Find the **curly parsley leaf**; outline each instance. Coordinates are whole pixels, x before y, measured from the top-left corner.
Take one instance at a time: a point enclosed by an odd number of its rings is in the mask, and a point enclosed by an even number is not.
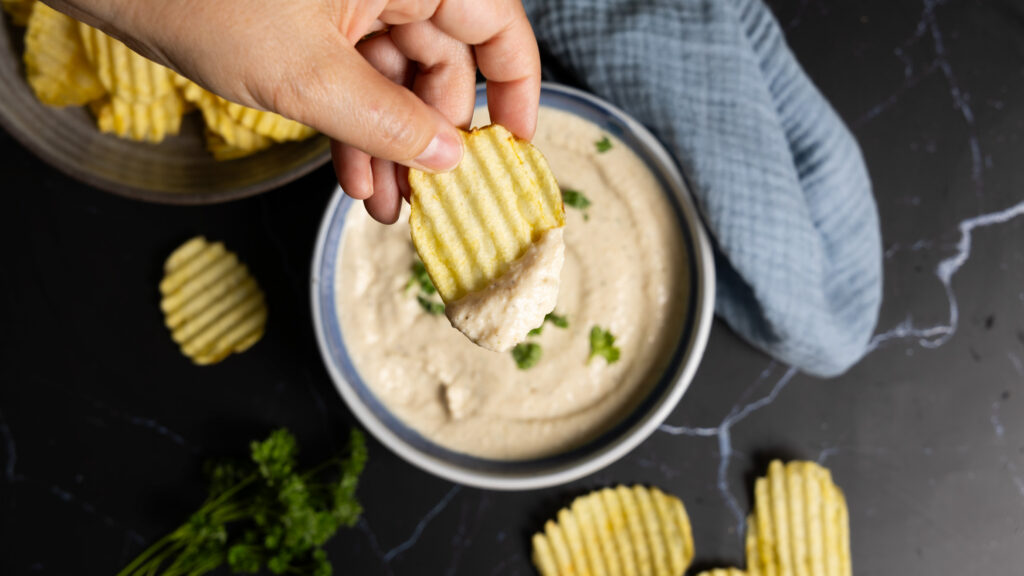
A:
[[[423,262],[417,258],[412,264],[410,268],[411,276],[405,287],[406,291],[413,286],[419,285],[420,293],[426,295],[431,295],[436,293],[436,289],[432,282]]]
[[[347,458],[333,458],[317,466],[301,472],[296,469],[298,448],[295,438],[286,429],[273,431],[266,440],[253,442],[250,447],[251,464],[219,463],[209,468],[210,490],[206,501],[184,524],[151,546],[120,572],[119,576],[155,576],[202,575],[225,564],[235,573],[256,573],[264,569],[276,574],[301,573],[330,576],[331,568],[322,546],[341,527],[354,525],[362,511],[355,497],[355,490],[366,461],[365,438],[359,430],[352,430]]]
[[[559,328],[566,329],[568,328],[569,324],[567,316],[555,314],[553,311],[545,316],[545,321],[551,323]]]
[[[536,328],[529,331],[527,335],[530,336],[536,336],[542,334],[545,323],[549,322],[560,328],[564,329],[568,328],[569,325],[567,316],[563,315],[559,315],[552,312],[546,315],[541,325]]]
[[[590,342],[590,354],[588,358],[588,363],[596,356],[600,356],[604,357],[607,363],[611,364],[617,361],[620,356],[620,349],[614,345],[615,337],[611,332],[603,329],[596,325],[592,327],[589,338]]]
[[[432,300],[421,294],[417,296],[417,300],[421,307],[430,315],[442,315],[445,311],[445,306],[443,302],[439,302]]]
[[[541,349],[540,345],[534,342],[524,342],[518,344],[512,349],[511,353],[519,369],[526,370],[532,367],[538,363],[541,357]]]
[[[590,200],[585,195],[579,191],[574,189],[563,189],[562,192],[563,202],[567,205],[582,210],[587,209],[591,204]]]
[[[580,191],[566,188],[562,190],[563,203],[567,206],[575,208],[583,212],[584,220],[589,220],[589,215],[587,211],[592,202]]]
[[[611,141],[607,136],[603,136],[601,140],[595,142],[595,146],[598,153],[604,153],[610,150],[613,146]]]
[[[423,262],[417,258],[413,262],[410,267],[411,277],[404,287],[406,293],[412,286],[418,286],[419,290],[416,297],[419,304],[429,315],[440,315],[444,314],[445,308],[443,302],[438,301],[435,296],[437,292],[436,288],[433,284]]]

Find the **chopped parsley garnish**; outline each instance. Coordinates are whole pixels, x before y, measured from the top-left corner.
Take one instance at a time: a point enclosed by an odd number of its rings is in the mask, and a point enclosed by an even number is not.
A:
[[[512,349],[511,353],[519,369],[524,370],[531,368],[538,363],[541,357],[541,349],[540,345],[534,342],[524,342],[518,344]]]
[[[591,204],[590,200],[582,193],[580,191],[572,189],[563,189],[562,192],[563,201],[565,205],[575,208],[583,212],[584,219],[588,221],[589,217],[587,210]]]
[[[565,329],[568,328],[569,324],[567,316],[562,315],[558,315],[552,312],[545,315],[545,321],[550,322],[557,327]]]
[[[121,571],[118,576],[159,576],[201,575],[225,565],[234,573],[255,573],[267,570],[275,574],[296,573],[329,576],[332,571],[323,546],[339,528],[354,526],[363,510],[355,496],[356,487],[367,458],[365,441],[361,431],[353,429],[350,434],[348,452],[344,458],[333,458],[315,467],[297,470],[297,444],[293,435],[285,429],[278,429],[265,440],[250,443],[250,462],[225,461],[213,463],[208,469],[209,483],[207,500],[183,524],[145,550]]]
[[[445,313],[445,306],[443,302],[434,301],[430,299],[422,294],[417,295],[417,300],[421,307],[430,315],[441,315]]]
[[[422,261],[416,259],[411,266],[411,270],[412,276],[404,288],[407,290],[413,286],[419,285],[421,294],[430,295],[436,293],[436,289],[433,284]]]
[[[566,205],[582,210],[586,210],[590,205],[591,203],[587,197],[577,190],[571,189],[563,189],[562,194],[563,200]]]
[[[558,315],[553,312],[546,315],[541,325],[534,329],[528,332],[528,336],[536,336],[541,334],[545,323],[549,322],[558,327],[563,329],[568,328],[569,323],[568,322],[567,316],[562,315]]]
[[[439,315],[444,314],[445,308],[444,303],[437,300],[436,295],[437,291],[431,280],[423,262],[416,258],[410,268],[412,276],[403,289],[407,292],[412,286],[418,286],[419,290],[416,297],[419,304],[428,314],[435,315]]]
[[[595,142],[596,150],[597,148],[598,153],[604,153],[608,151],[612,148],[612,144],[608,137],[604,136],[600,141]]]
[[[620,356],[620,349],[614,345],[615,337],[611,332],[603,329],[596,325],[591,329],[590,336],[590,347],[591,351],[588,360],[588,364],[594,356],[601,356],[605,358],[608,364],[612,364],[618,360]]]

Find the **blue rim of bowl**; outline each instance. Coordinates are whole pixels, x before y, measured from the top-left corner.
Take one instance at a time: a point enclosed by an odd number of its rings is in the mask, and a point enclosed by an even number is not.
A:
[[[691,268],[687,317],[675,353],[658,378],[658,382],[628,416],[586,444],[557,455],[532,460],[512,461],[486,459],[452,451],[428,440],[389,411],[362,381],[344,343],[337,312],[334,283],[341,239],[348,210],[359,203],[337,189],[322,220],[312,264],[311,295],[314,326],[321,355],[339,393],[362,424],[384,444],[411,463],[431,473],[453,481],[482,488],[516,490],[540,488],[566,483],[612,464],[649,436],[673,410],[693,378],[707,342],[714,308],[714,270],[711,247],[686,184],[674,161],[649,131],[618,108],[584,92],[561,85],[543,83],[540,105],[566,111],[593,122],[631,148],[656,176],[677,216]],[[476,106],[486,105],[486,93],[482,85],[477,88]]]

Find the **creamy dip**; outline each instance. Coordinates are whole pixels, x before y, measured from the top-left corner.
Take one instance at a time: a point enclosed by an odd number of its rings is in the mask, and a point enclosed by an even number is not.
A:
[[[547,230],[529,247],[525,253],[511,264],[506,272],[484,289],[472,292],[446,306],[445,312],[453,326],[479,345],[493,351],[504,352],[526,338],[529,331],[541,325],[546,315],[556,307],[560,275],[564,260],[563,228]]]
[[[451,326],[445,316],[427,313],[409,284],[415,254],[406,224],[379,225],[358,208],[348,211],[335,284],[342,333],[355,366],[367,386],[394,415],[428,439],[455,451],[488,458],[512,460],[549,456],[577,447],[615,425],[635,408],[658,379],[678,343],[689,296],[684,244],[673,210],[652,173],[630,149],[592,123],[565,112],[542,107],[534,144],[543,152],[562,188],[580,191],[591,203],[584,211],[566,206],[564,261],[554,312],[568,319],[567,329],[546,323],[541,334],[527,339],[541,347],[539,362],[522,371],[511,354],[479,348]],[[589,334],[595,325],[612,332],[621,358],[610,364],[601,356],[591,358]],[[612,149],[600,154],[594,144],[608,136]]]

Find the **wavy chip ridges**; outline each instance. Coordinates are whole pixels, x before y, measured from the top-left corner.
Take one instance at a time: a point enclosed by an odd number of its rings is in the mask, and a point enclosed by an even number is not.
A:
[[[267,315],[264,294],[245,266],[219,242],[210,244],[202,235],[189,240],[170,255],[164,265],[165,275],[160,285],[162,311],[165,315],[165,322],[183,353],[197,364],[204,365],[219,362],[230,354],[242,352],[257,342],[264,333]]]
[[[755,483],[755,511],[748,519],[746,541],[748,572],[751,576],[850,576],[852,572],[850,549],[848,509],[843,493],[833,482],[829,470],[813,462],[796,461],[783,464],[777,460],[770,463],[767,476],[758,478]]]
[[[430,174],[411,169],[409,179],[412,190],[410,224],[413,242],[443,300],[452,302],[471,292],[482,289],[501,276],[512,262],[519,258],[544,231],[564,225],[564,209],[559,188],[542,154],[528,142],[518,139],[498,124],[463,134],[465,154],[457,169],[447,173]]]
[[[15,6],[28,7],[24,57],[27,79],[37,98],[45,104],[58,107],[83,105],[104,95],[105,90],[86,57],[84,48],[77,32],[78,22],[42,3],[29,4],[23,3]]]
[[[692,532],[686,511],[679,499],[665,494],[656,488],[618,486],[594,492],[576,499],[569,508],[559,511],[556,521],[547,521],[544,532],[533,535],[533,561],[542,576],[682,576],[694,557]]]

